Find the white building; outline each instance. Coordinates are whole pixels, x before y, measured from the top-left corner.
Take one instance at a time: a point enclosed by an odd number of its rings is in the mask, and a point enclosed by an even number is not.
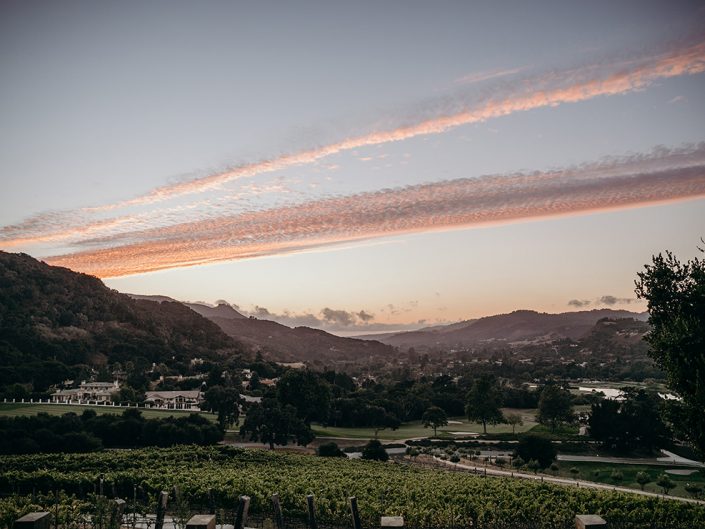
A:
[[[183,391],[152,391],[146,392],[146,396],[145,403],[155,408],[192,410],[196,411],[200,410],[199,406],[203,400],[203,396],[201,390],[185,390]]]
[[[83,381],[77,389],[63,389],[52,393],[52,402],[57,403],[65,403],[96,404],[110,402],[112,395],[120,390],[119,381],[109,382],[87,382]]]

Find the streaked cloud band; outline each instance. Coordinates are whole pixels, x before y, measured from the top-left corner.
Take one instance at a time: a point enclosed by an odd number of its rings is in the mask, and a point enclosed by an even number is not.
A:
[[[705,143],[692,147],[675,150],[660,149],[648,155],[638,155],[560,170],[467,178],[310,201],[300,204],[161,227],[80,241],[94,249],[48,258],[47,262],[103,277],[112,277],[215,262],[297,252],[347,242],[400,234],[476,226],[648,205],[705,196]]]

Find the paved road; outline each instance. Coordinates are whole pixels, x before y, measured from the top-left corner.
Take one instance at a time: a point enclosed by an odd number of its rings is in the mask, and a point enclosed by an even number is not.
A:
[[[677,455],[677,454],[662,449],[661,451],[664,455],[664,457],[658,458],[658,461],[664,462],[668,462],[674,464],[690,466],[696,466],[701,468],[705,468],[705,463],[691,460]]]
[[[700,468],[705,468],[705,464],[681,457],[668,451],[661,450],[667,456],[659,458],[625,458],[605,456],[589,456],[566,454],[559,454],[556,458],[560,461],[589,462],[609,463],[620,464],[646,465],[669,466],[686,466]]]
[[[470,465],[442,460],[434,456],[434,460],[450,467],[463,469],[490,476],[507,477],[519,479],[527,479],[537,481],[553,483],[565,486],[589,488],[603,490],[609,490],[658,498],[705,505],[705,501],[675,496],[667,496],[660,494],[623,487],[616,487],[598,483],[586,481],[579,481],[566,478],[562,478],[519,472],[507,471],[481,467],[483,466]]]

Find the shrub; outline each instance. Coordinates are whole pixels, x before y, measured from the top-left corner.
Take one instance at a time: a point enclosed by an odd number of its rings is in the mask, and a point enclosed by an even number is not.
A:
[[[382,445],[378,440],[372,440],[363,448],[362,455],[362,459],[371,460],[383,461],[387,461],[389,457],[386,451]]]
[[[335,442],[330,442],[319,445],[317,452],[320,457],[345,457],[345,453],[341,450]]]
[[[556,459],[557,451],[553,444],[550,440],[534,435],[527,435],[522,437],[517,446],[517,454],[525,461],[536,460],[540,468],[546,468]]]

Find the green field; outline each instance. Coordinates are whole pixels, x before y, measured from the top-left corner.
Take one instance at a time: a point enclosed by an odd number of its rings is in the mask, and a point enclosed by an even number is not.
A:
[[[126,408],[115,408],[108,406],[87,406],[48,404],[10,403],[0,403],[0,417],[7,416],[35,415],[41,412],[57,415],[68,413],[81,413],[88,408],[94,410],[99,414],[109,413],[116,414],[122,413]],[[421,421],[412,421],[401,425],[397,430],[380,430],[378,438],[388,440],[397,440],[432,436],[434,431],[430,428],[424,428]],[[375,433],[373,428],[349,428],[325,426],[313,423],[313,431],[319,437],[332,437],[356,439],[373,439]],[[449,419],[460,424],[450,424],[437,430],[438,437],[449,439],[462,438],[462,435],[454,435],[453,432],[461,432],[466,435],[483,433],[481,423],[468,422],[465,417],[453,417]],[[517,413],[522,415],[524,424],[516,427],[516,432],[526,432],[537,426],[535,409],[514,409],[504,408],[503,413]],[[177,410],[155,410],[139,408],[145,418],[157,418],[187,414],[192,412]],[[512,433],[512,428],[509,424],[487,425],[488,434],[501,433]],[[210,413],[202,413],[203,416],[215,423],[217,416]],[[245,417],[240,416],[240,425]]]
[[[640,465],[608,463],[557,461],[559,468],[557,476],[572,478],[575,476],[569,470],[574,467],[580,471],[577,476],[578,480],[592,481],[610,485],[641,489],[636,480],[636,474],[643,471],[651,476],[652,482],[645,485],[644,490],[661,494],[663,490],[656,485],[656,481],[661,474],[670,469],[697,470],[690,476],[667,474],[676,487],[669,491],[669,495],[685,497],[690,497],[685,488],[686,483],[696,483],[705,488],[705,469],[695,469],[689,467],[650,465]],[[620,481],[610,478],[614,470],[622,473],[624,479]]]
[[[66,413],[73,413],[80,414],[85,410],[89,409],[94,410],[99,414],[120,414],[128,408],[113,407],[111,406],[93,406],[49,404],[11,403],[0,403],[0,417],[4,416],[9,417],[31,415],[35,415],[39,413],[47,413],[51,415],[62,415]],[[160,410],[139,408],[145,418],[161,418],[169,416],[181,416],[192,412],[180,410]],[[205,417],[214,422],[216,421],[216,415],[209,413],[200,413]]]
[[[420,420],[402,424],[397,430],[380,430],[378,438],[388,440],[398,440],[432,436],[434,431],[430,428],[424,428]],[[373,428],[361,428],[325,427],[314,423],[313,428],[315,434],[320,437],[333,437],[357,439],[373,439],[375,434]],[[461,424],[450,424],[437,430],[438,437],[449,439],[462,438],[462,435],[454,435],[453,432],[461,432],[466,435],[475,434],[481,434],[483,430],[481,423],[470,422],[464,417],[452,417],[448,419]],[[522,415],[524,424],[516,427],[516,433],[528,431],[538,424],[535,419],[536,409],[521,409],[523,410],[504,408],[503,413],[518,413]],[[500,433],[512,433],[512,425],[504,424],[487,425],[487,434]]]
[[[8,525],[25,511],[52,508],[54,495],[42,496],[57,489],[82,498],[76,507],[92,515],[97,505],[91,494],[96,480],[100,475],[111,494],[130,499],[136,483],[140,485],[139,500],[148,509],[153,509],[157,492],[178,486],[182,502],[193,508],[206,508],[212,499],[215,510],[232,509],[239,494],[251,496],[250,513],[271,517],[271,495],[278,492],[285,518],[305,520],[306,494],[314,493],[319,521],[346,527],[350,525],[349,496],[357,497],[363,527],[379,527],[380,516],[403,516],[406,528],[528,527],[542,529],[572,526],[577,513],[601,514],[612,525],[625,529],[635,529],[648,526],[688,529],[705,526],[705,506],[616,492],[564,486],[534,481],[476,476],[461,472],[425,468],[394,462],[386,463],[223,447],[181,447],[164,449],[112,450],[86,454],[44,454],[25,456],[0,456],[0,526]],[[37,493],[35,505],[31,504],[33,491]],[[171,513],[178,513],[179,506],[171,506]]]

